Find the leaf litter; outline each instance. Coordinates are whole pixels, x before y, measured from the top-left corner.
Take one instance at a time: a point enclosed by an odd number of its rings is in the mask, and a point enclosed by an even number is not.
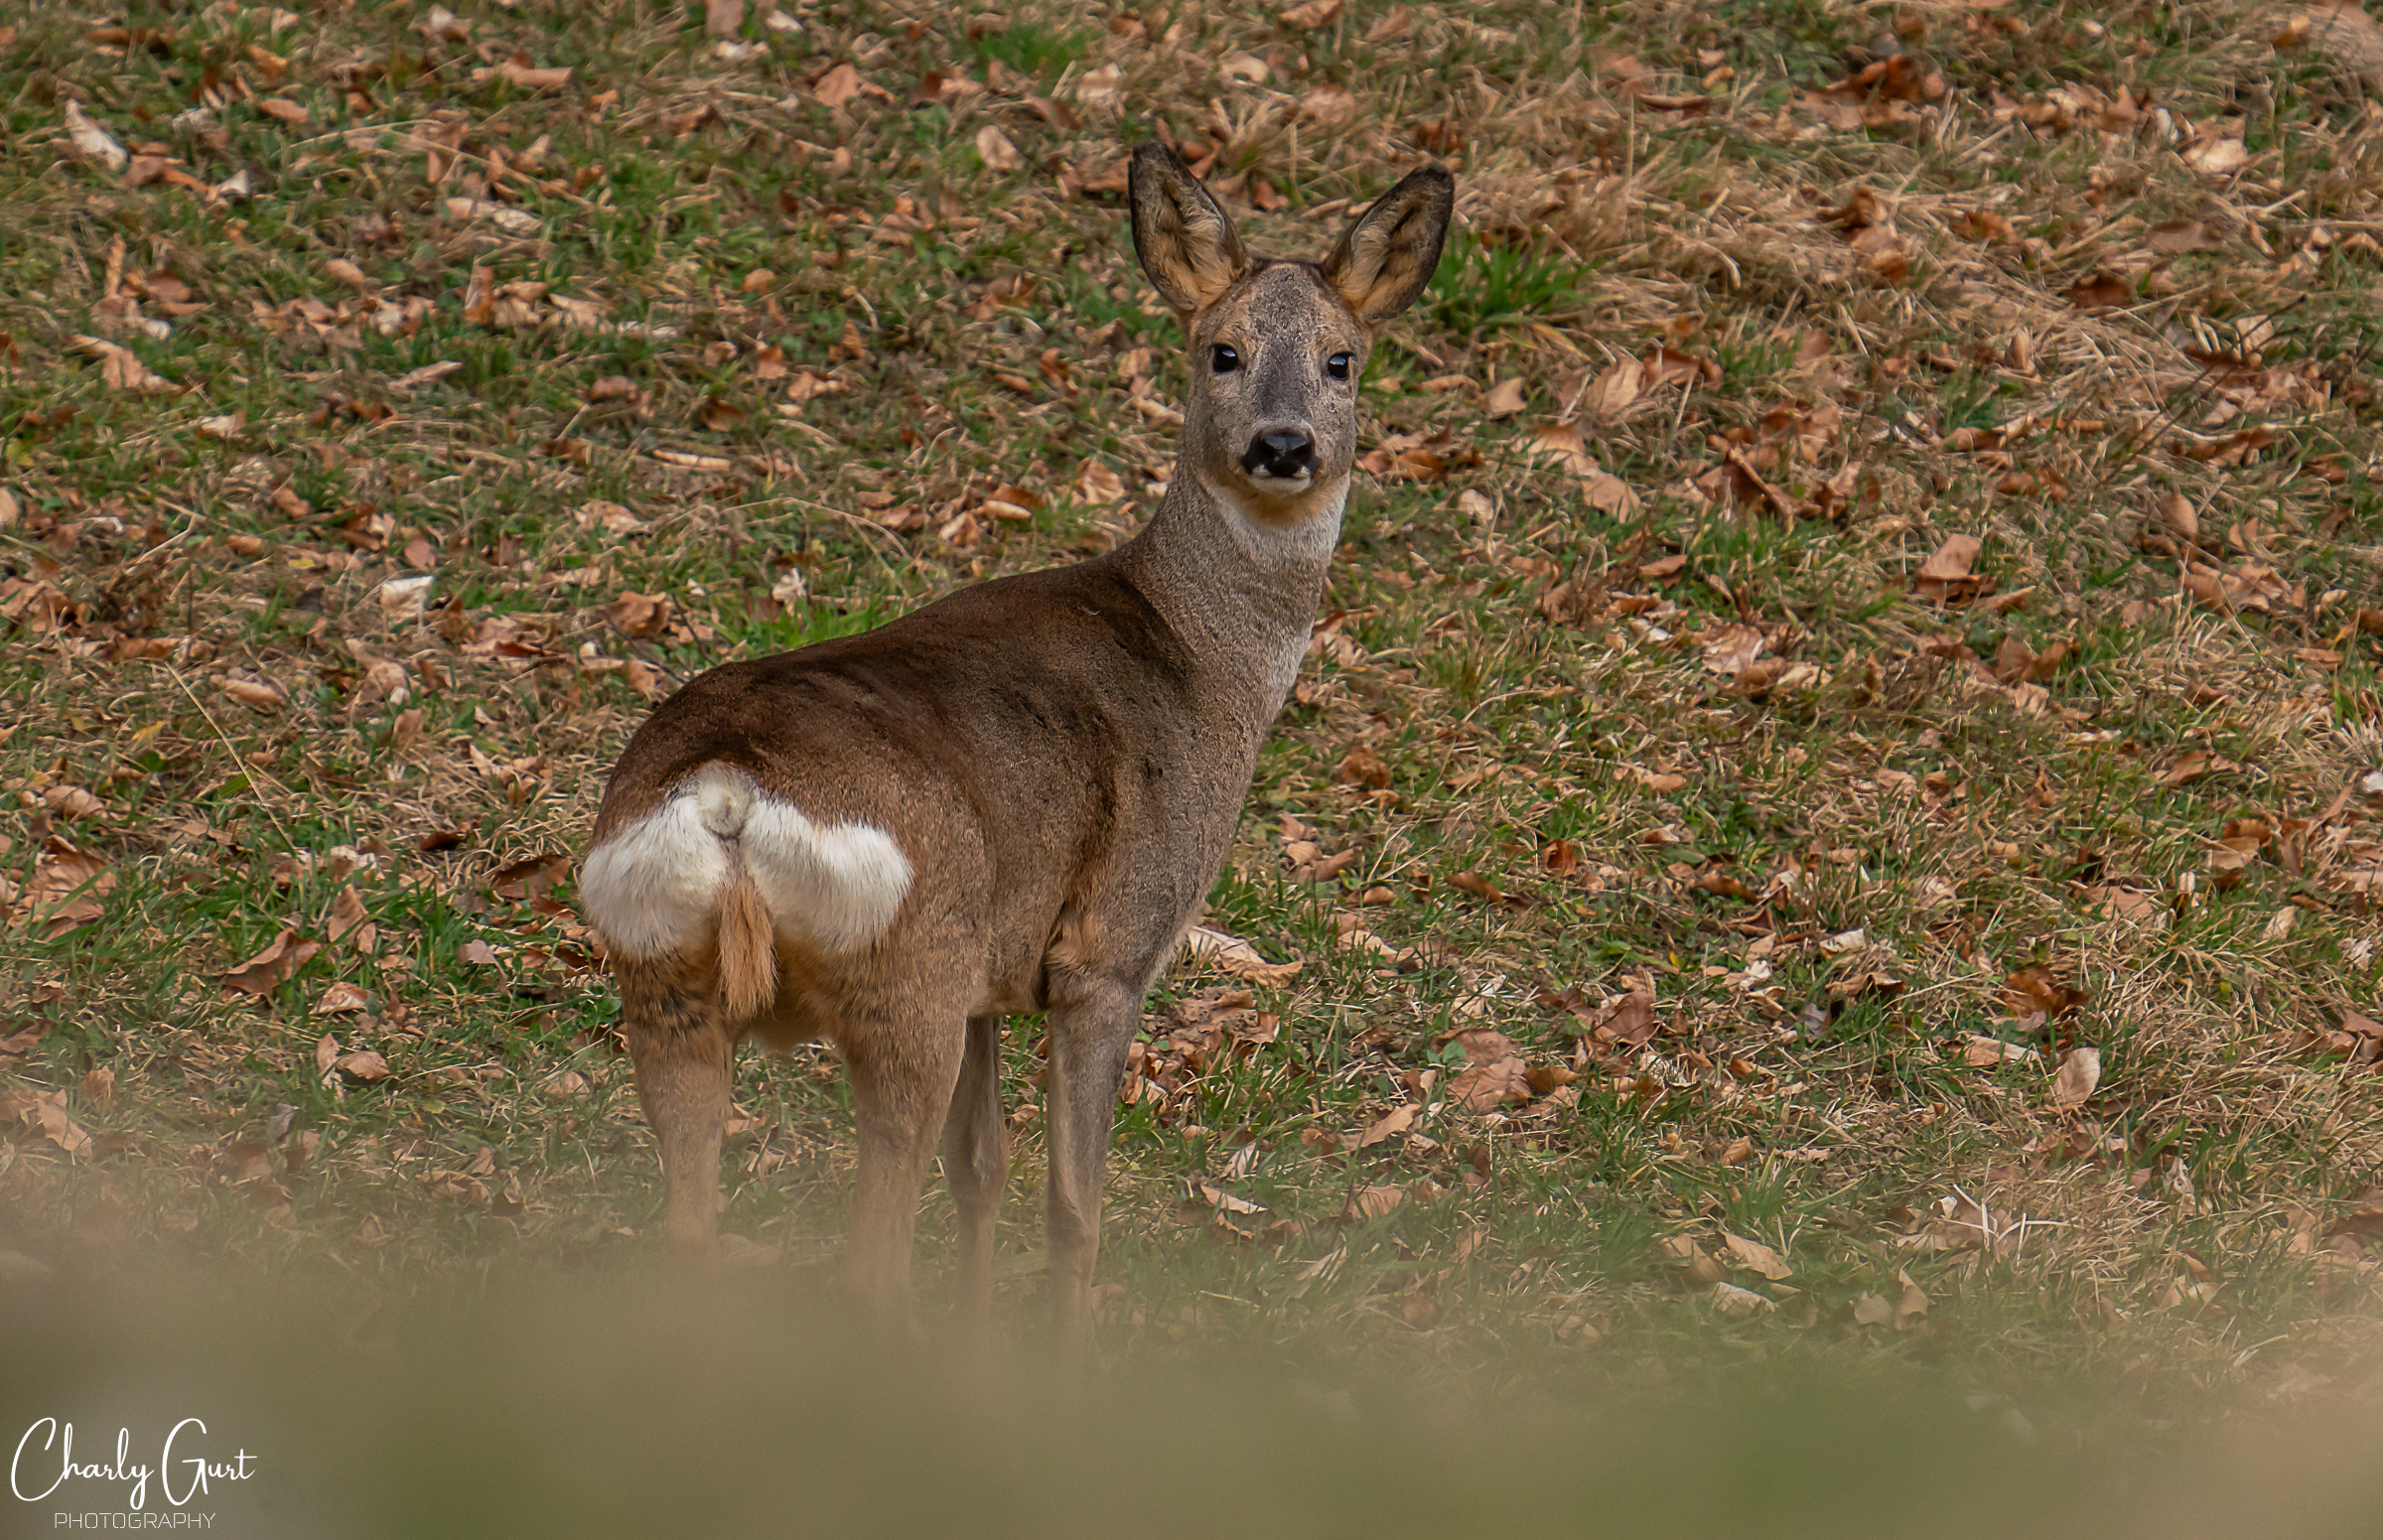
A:
[[[811,18],[782,113],[726,84],[749,42],[716,6],[702,59],[578,60],[508,14],[409,18],[408,46],[456,59],[449,100],[279,41],[173,103],[65,91],[45,132],[70,163],[41,210],[74,245],[11,244],[74,329],[17,310],[0,322],[0,367],[38,411],[0,475],[0,520],[25,547],[0,584],[0,614],[61,695],[13,727],[12,934],[25,948],[186,936],[208,1026],[180,1042],[193,1075],[298,1022],[337,1029],[329,1071],[348,1094],[456,1098],[504,1127],[515,1082],[604,1097],[601,960],[552,856],[579,847],[603,763],[648,702],[700,667],[1128,536],[1164,492],[1181,409],[1174,343],[1116,238],[1125,120],[1163,117],[1263,249],[1294,250],[1425,152],[1460,162],[1467,231],[1417,319],[1368,365],[1366,475],[1332,602],[1356,617],[1318,630],[1210,924],[1192,938],[1130,1079],[1169,1141],[1227,1075],[1314,1127],[1337,1187],[1264,1198],[1269,1214],[1367,1215],[1395,1228],[1492,1195],[1504,1161],[1570,1162],[1592,1111],[1664,1109],[1620,1136],[1650,1205],[1671,1169],[1745,1173],[1824,1157],[1882,1210],[1906,1136],[1951,1120],[2002,1152],[2000,1183],[2068,1205],[2026,1255],[2048,1278],[2088,1276],[2185,1204],[2165,1173],[2137,1208],[2087,1203],[2063,1184],[2126,1163],[2098,1127],[2155,1109],[2182,1132],[2231,1122],[2252,1072],[2277,1130],[2330,1127],[2337,1078],[2376,1072],[2364,954],[2383,872],[2358,717],[2382,627],[2347,546],[2374,536],[2346,489],[2369,455],[2364,382],[2303,319],[2376,258],[2358,228],[2378,190],[2346,172],[2329,216],[2283,202],[2282,163],[2229,104],[2269,92],[2309,144],[2357,134],[2294,69],[2373,94],[2356,11],[2290,12],[2260,39],[2194,42],[2122,86],[2027,30],[2045,68],[2019,72],[1994,8],[1896,19],[1898,50],[1810,72],[1621,39],[1576,79],[1529,67],[1540,24],[1312,5],[1177,38],[1123,15],[1084,29],[1074,65],[1038,75],[953,22]],[[768,179],[689,189],[791,248],[739,256],[674,235],[637,271],[574,245],[636,159],[735,154],[750,140]],[[1338,47],[1406,60],[1462,34],[1505,92],[1485,108],[1431,84],[1393,120]],[[224,230],[345,175],[392,190],[337,210],[320,252],[285,275]],[[56,1003],[0,1032],[12,1070],[86,1085],[44,1057],[98,1006]],[[566,396],[486,428],[494,342]],[[911,176],[888,153],[915,96],[950,114],[950,157]],[[1928,1297],[1909,1273],[1867,1280],[1858,1326],[1924,1326]],[[443,1201],[518,1203],[466,1150],[423,1161]],[[1085,311],[1006,242],[1066,257],[1110,301]],[[158,1095],[137,1053],[111,1068],[114,1119],[140,1118]],[[2012,176],[1980,190],[1929,158],[1993,143]],[[494,1075],[469,1046],[501,1021],[533,1064]],[[262,395],[222,362],[251,345],[287,361]],[[334,812],[375,867],[302,847]],[[2282,1155],[2244,1179],[2274,1197],[2314,1180]],[[2256,1007],[2207,959],[2238,953],[2264,970]],[[1995,1115],[1919,1090],[1949,1068]],[[1826,1100],[1842,1131],[1788,1126]]]

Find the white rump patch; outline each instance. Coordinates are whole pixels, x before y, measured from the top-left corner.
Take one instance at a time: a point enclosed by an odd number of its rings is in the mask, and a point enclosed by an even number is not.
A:
[[[591,919],[612,949],[633,958],[663,955],[692,945],[702,933],[727,881],[728,863],[724,842],[704,827],[695,794],[681,793],[592,850],[580,873],[579,892]]]
[[[617,833],[589,854],[578,887],[588,914],[611,948],[630,957],[651,957],[685,949],[703,937],[729,878],[729,841],[734,839],[779,934],[841,953],[864,945],[889,928],[910,887],[912,869],[892,835],[861,822],[822,825],[792,806],[769,798],[743,771],[710,764],[651,813]]]
[[[911,882],[911,867],[891,833],[862,823],[818,824],[793,806],[757,797],[743,828],[743,855],[780,934],[806,939],[833,952],[851,951],[867,943],[891,926]]]

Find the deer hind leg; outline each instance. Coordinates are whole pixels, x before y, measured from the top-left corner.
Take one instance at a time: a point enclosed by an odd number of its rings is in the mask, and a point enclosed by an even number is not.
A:
[[[938,1135],[945,1127],[964,1054],[968,1027],[961,1009],[916,1011],[900,1020],[879,1020],[836,1034],[850,1072],[857,1112],[859,1171],[845,1280],[857,1299],[890,1327],[907,1327],[911,1320],[911,1257],[917,1204]]]
[[[625,1030],[642,1109],[659,1145],[665,1187],[664,1227],[673,1249],[688,1262],[705,1263],[715,1256],[722,1136],[730,1108],[735,1034],[729,1029],[710,969],[666,960],[620,965]]]
[[[1048,1276],[1056,1341],[1064,1353],[1079,1353],[1088,1329],[1087,1296],[1098,1254],[1102,1196],[1113,1113],[1133,1038],[1139,1026],[1141,993],[1111,982],[1089,985],[1082,997],[1054,1009],[1051,1019],[1051,1057],[1049,1096]]]
[[[981,1334],[989,1328],[995,1225],[1008,1175],[1007,1140],[1000,1093],[1002,1016],[982,1015],[968,1018],[965,1050],[943,1137],[944,1167],[958,1210],[958,1253],[953,1305],[963,1328]]]

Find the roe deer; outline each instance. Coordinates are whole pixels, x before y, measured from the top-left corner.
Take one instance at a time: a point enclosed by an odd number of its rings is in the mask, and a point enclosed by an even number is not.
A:
[[[1222,865],[1250,783],[1262,736],[1294,684],[1334,547],[1356,448],[1358,380],[1375,329],[1408,308],[1434,274],[1452,213],[1453,178],[1437,165],[1414,170],[1359,217],[1321,264],[1248,257],[1225,213],[1172,149],[1147,142],[1131,160],[1131,225],[1142,268],[1187,329],[1192,365],[1176,475],[1138,536],[1094,560],[971,586],[871,631],[708,671],[666,701],[634,735],[610,778],[579,890],[613,959],[642,1106],[660,1145],[668,1237],[696,1257],[715,1248],[718,1175],[735,1044],[748,1035],[777,1047],[824,1036],[846,1059],[858,1114],[859,1174],[846,1280],[892,1317],[908,1316],[913,1212],[939,1133],[958,1213],[957,1313],[980,1326],[989,1309],[995,1212],[1008,1176],[998,1047],[1005,1014],[1049,1012],[1049,1286],[1061,1341],[1079,1336],[1095,1255],[1112,1111],[1145,997]]]

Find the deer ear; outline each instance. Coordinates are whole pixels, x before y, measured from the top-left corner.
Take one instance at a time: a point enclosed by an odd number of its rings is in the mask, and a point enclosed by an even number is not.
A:
[[[1436,271],[1453,213],[1454,179],[1444,167],[1429,164],[1408,174],[1351,225],[1321,267],[1325,279],[1362,323],[1375,327],[1405,311],[1417,299]]]
[[[1129,180],[1133,236],[1141,266],[1168,305],[1186,317],[1218,300],[1251,266],[1227,216],[1175,150],[1153,140],[1137,147],[1132,158]]]

